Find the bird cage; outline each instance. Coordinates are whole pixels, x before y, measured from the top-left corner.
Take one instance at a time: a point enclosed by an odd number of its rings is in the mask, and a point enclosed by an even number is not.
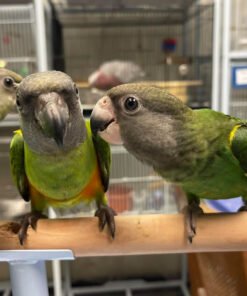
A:
[[[193,107],[201,107],[210,106],[211,88],[212,60],[213,5],[212,1],[176,1],[172,3],[168,1],[89,1],[84,0],[76,1],[70,1],[54,0],[56,11],[61,27],[63,41],[65,70],[76,81],[87,81],[89,75],[103,63],[112,60],[132,61],[139,65],[146,72],[145,80],[165,82],[165,86],[173,93],[187,102]],[[95,102],[85,90],[81,89],[82,97],[88,101]],[[174,81],[178,82],[175,87],[170,88]],[[198,83],[190,84],[191,80]]]
[[[36,59],[35,36],[35,29],[34,8],[32,4],[24,4],[20,5],[1,5],[0,8],[0,62],[0,66],[9,68],[24,76],[33,72],[36,71]]]
[[[161,177],[154,173],[153,169],[139,162],[121,146],[111,146],[112,158],[112,167],[110,185],[108,195],[109,202],[116,211],[123,213],[129,213],[140,214],[173,212],[177,211],[174,200],[173,193],[173,186],[165,182]]]

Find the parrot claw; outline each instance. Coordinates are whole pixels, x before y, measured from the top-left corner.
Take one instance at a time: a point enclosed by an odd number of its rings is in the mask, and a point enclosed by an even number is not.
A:
[[[188,241],[191,243],[193,242],[193,239],[196,234],[195,227],[194,229],[188,220],[187,222],[188,218],[186,217],[185,216],[186,222],[186,228]]]
[[[187,236],[189,242],[192,243],[193,241],[193,239],[196,234],[196,222],[198,215],[199,215],[203,214],[203,210],[200,207],[198,203],[194,202],[193,202],[184,207],[185,216],[185,220]]]
[[[48,217],[39,212],[32,212],[27,214],[23,217],[23,218],[21,222],[21,226],[19,231],[18,234],[19,240],[21,245],[23,245],[25,240],[27,236],[27,232],[29,225],[31,226],[33,230],[36,230],[38,220],[42,218],[46,218]]]
[[[194,234],[195,236],[196,234],[196,226],[195,225],[191,225],[191,229]]]
[[[190,243],[191,245],[193,241],[193,237],[195,236],[192,236],[188,235],[188,239]]]
[[[114,216],[118,215],[117,214],[113,209],[108,206],[104,205],[99,205],[97,210],[95,213],[95,217],[96,215],[99,219],[99,228],[102,232],[106,224],[108,225],[111,235],[111,236],[114,240],[115,234],[115,221]]]

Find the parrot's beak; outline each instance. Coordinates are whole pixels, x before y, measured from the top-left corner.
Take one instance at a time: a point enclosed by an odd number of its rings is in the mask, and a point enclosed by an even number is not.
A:
[[[45,135],[54,139],[59,147],[63,147],[64,137],[69,117],[69,112],[67,104],[59,94],[55,92],[51,92],[49,93],[43,94],[38,97],[38,99],[35,111],[35,116],[37,120]]]
[[[112,144],[122,144],[122,141],[120,133],[119,125],[118,125],[111,100],[108,96],[104,96],[104,97],[100,99],[97,103],[94,108],[90,119],[90,123],[92,132],[94,135],[99,134],[103,139]]]

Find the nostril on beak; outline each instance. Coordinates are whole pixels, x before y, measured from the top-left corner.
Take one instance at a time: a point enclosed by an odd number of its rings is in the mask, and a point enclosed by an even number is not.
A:
[[[107,99],[107,97],[104,97],[100,99],[99,104],[102,108],[108,108],[106,107],[110,104],[109,103]]]

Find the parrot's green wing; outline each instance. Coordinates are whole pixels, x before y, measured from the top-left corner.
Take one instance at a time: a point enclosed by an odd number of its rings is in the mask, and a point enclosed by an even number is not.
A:
[[[22,134],[20,130],[16,131],[10,145],[10,158],[11,170],[13,178],[21,195],[25,201],[29,201],[29,186],[27,178],[25,171],[24,156],[24,142]]]
[[[96,134],[93,138],[94,145],[97,157],[100,170],[101,177],[103,186],[104,186],[104,190],[105,192],[108,190],[110,173],[111,157],[110,145],[97,135]]]
[[[240,165],[245,172],[247,172],[247,124],[239,124],[235,126],[231,132],[230,137],[230,141],[231,149],[234,155],[238,160]]]

